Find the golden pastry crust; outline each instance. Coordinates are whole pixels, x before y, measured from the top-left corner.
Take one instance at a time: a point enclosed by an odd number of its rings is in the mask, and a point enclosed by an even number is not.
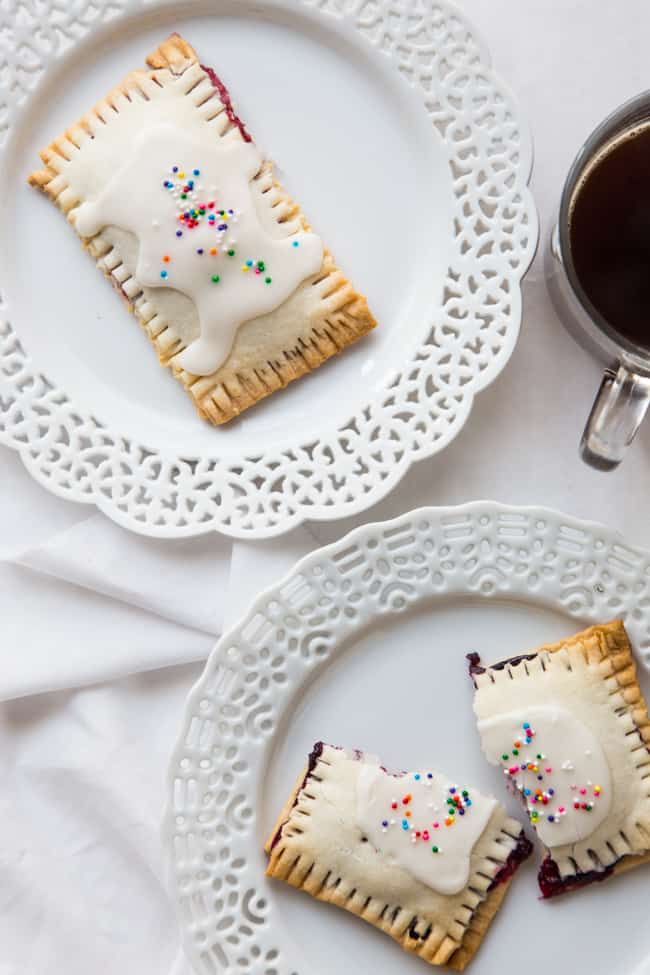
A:
[[[639,787],[639,799],[626,821],[633,823],[633,828],[614,827],[610,836],[590,837],[588,843],[576,844],[570,859],[549,850],[549,859],[559,860],[562,883],[566,882],[566,890],[584,885],[578,880],[572,884],[572,877],[589,876],[589,862],[577,863],[578,847],[586,846],[588,856],[597,856],[606,875],[619,874],[650,861],[650,722],[647,706],[637,678],[637,669],[628,635],[621,619],[606,623],[594,625],[566,639],[545,645],[516,657],[483,667],[473,664],[471,668],[477,692],[490,685],[522,686],[522,682],[533,680],[540,675],[540,667],[544,672],[557,665],[566,676],[576,677],[585,687],[584,694],[587,702],[591,701],[587,684],[591,690],[601,685],[605,688],[609,720],[614,716],[621,743],[621,752],[629,761],[629,775]],[[592,700],[593,711],[597,714],[598,701]]]
[[[173,314],[165,313],[155,289],[141,288],[135,280],[126,239],[114,229],[108,228],[82,243],[123,297],[156,349],[161,365],[169,367],[191,396],[199,415],[216,425],[223,424],[277,390],[314,369],[370,331],[376,324],[363,295],[359,294],[337,266],[330,252],[325,249],[320,272],[300,285],[296,292],[275,311],[241,325],[227,361],[209,376],[196,376],[180,368],[175,357],[189,345],[191,328],[179,328]],[[44,167],[30,175],[29,182],[50,197],[74,225],[74,209],[85,200],[68,181],[65,164],[78,155],[100,126],[110,126],[116,114],[129,111],[131,105],[156,99],[156,91],[187,77],[186,96],[217,136],[242,137],[218,91],[201,65],[193,48],[178,34],[172,34],[146,60],[151,70],[134,70],[97,105],[41,152]],[[298,228],[311,229],[300,209],[273,176],[271,164],[265,162],[252,184],[262,206],[272,209],[272,218],[278,226],[292,220]]]
[[[650,721],[646,704],[637,677],[637,670],[630,641],[622,621],[617,619],[604,624],[596,624],[567,639],[543,646],[537,649],[536,653],[556,653],[566,648],[580,655],[587,665],[598,667],[604,680],[611,678],[616,682],[625,702],[631,710],[631,715],[637,730],[645,743],[650,745]]]
[[[551,653],[559,652],[564,647],[573,647],[589,664],[601,667],[604,677],[611,677],[616,683],[630,711],[632,719],[639,734],[645,744],[650,746],[650,722],[646,703],[637,678],[637,669],[628,635],[621,620],[614,620],[605,624],[597,624],[566,640],[540,648],[537,652],[545,650]],[[611,873],[620,874],[650,861],[650,851],[645,853],[625,855],[614,864]]]
[[[466,887],[457,895],[449,897],[435,893],[414,879],[410,883],[414,898],[405,905],[386,898],[386,889],[374,890],[371,877],[360,878],[349,866],[347,874],[337,868],[335,857],[328,858],[322,847],[322,836],[309,836],[310,809],[322,796],[323,782],[337,773],[337,763],[354,761],[343,750],[324,745],[320,754],[302,771],[269,836],[264,848],[269,858],[266,874],[303,890],[315,898],[343,908],[391,936],[405,951],[417,955],[432,965],[441,965],[463,972],[477,951],[508,890],[519,863],[528,856],[531,848],[519,823],[509,818],[501,807],[497,807],[472,856],[472,873]],[[354,855],[347,863],[358,863],[365,848],[359,832]],[[348,825],[340,812],[336,827],[341,834]],[[347,832],[342,842],[351,842]],[[420,909],[414,910],[414,903],[419,903]]]

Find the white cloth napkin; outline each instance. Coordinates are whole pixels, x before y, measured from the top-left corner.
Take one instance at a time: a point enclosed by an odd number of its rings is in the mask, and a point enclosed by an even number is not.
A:
[[[6,703],[0,709],[0,975],[145,975],[191,975],[180,951],[174,907],[167,894],[165,860],[160,841],[160,819],[166,795],[166,771],[188,687],[198,677],[202,664],[189,664],[73,690],[62,691]]]
[[[161,667],[205,658],[222,630],[226,611],[234,620],[254,594],[291,566],[297,557],[317,544],[313,534],[300,529],[281,544],[235,542],[215,534],[196,539],[173,541],[146,538],[127,532],[94,510],[66,503],[48,494],[30,479],[15,454],[3,450],[0,494],[0,617],[3,621],[3,639],[0,645],[0,700],[93,683]]]
[[[0,823],[0,975],[101,973],[191,975],[167,892],[165,859],[159,838],[168,760],[182,721],[184,699],[224,626],[237,620],[254,596],[288,571],[299,557],[319,543],[311,532],[303,528],[274,543],[232,542],[217,535],[173,543],[134,536],[94,511],[56,499],[32,481],[15,454],[0,448],[0,616],[3,622],[0,649]]]
[[[167,545],[135,536],[115,526],[93,509],[68,504],[53,497],[32,481],[15,455],[3,450],[0,486],[0,611],[3,622],[0,675],[0,699],[89,683],[159,666],[205,657],[221,628],[221,611],[229,577],[231,545],[220,538],[211,539],[212,546],[197,544],[192,555],[196,568],[188,572],[189,552],[185,543]]]

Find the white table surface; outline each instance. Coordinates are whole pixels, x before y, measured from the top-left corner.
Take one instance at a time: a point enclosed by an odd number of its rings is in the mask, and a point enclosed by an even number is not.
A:
[[[105,552],[127,552],[131,572],[165,558],[160,542],[127,539],[119,528],[98,523],[102,517],[49,496],[30,480],[13,454],[2,450],[0,485],[3,657],[12,659],[0,721],[0,975],[15,975],[187,973],[167,896],[158,833],[168,755],[179,726],[184,697],[200,671],[203,659],[226,619],[233,619],[258,588],[318,541],[331,541],[359,522],[387,518],[415,506],[489,498],[505,502],[542,504],[611,525],[636,543],[650,547],[650,422],[645,425],[620,470],[607,476],[591,471],[577,458],[578,439],[599,380],[600,368],[565,334],[550,305],[543,279],[543,253],[563,178],[580,142],[610,109],[647,86],[647,38],[650,34],[650,6],[643,0],[628,0],[624,5],[602,0],[464,0],[463,6],[488,41],[497,70],[515,92],[532,127],[536,150],[533,187],[541,218],[541,248],[524,287],[524,319],[520,342],[503,376],[480,397],[460,438],[443,454],[412,469],[396,492],[361,518],[298,532],[288,539],[234,546],[215,537],[170,545],[175,559],[182,553],[182,572],[162,573],[157,595],[143,586],[134,609],[115,580],[96,589],[76,579],[74,565],[57,579],[62,533],[88,533]],[[115,649],[116,664],[89,686],[65,689],[67,666],[79,676],[69,683],[83,684],[83,661],[98,643]],[[43,690],[29,668],[46,653],[62,661],[60,690],[36,695],[25,690]],[[151,649],[168,666],[129,676],[128,649],[136,645],[144,662]],[[165,612],[167,596],[175,606],[193,603],[186,615],[178,608]]]

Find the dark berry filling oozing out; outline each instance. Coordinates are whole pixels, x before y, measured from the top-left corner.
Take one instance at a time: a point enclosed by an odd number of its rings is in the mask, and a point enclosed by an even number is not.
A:
[[[538,872],[538,881],[543,899],[551,898],[581,887],[587,886],[595,882],[599,882],[610,876],[613,870],[613,864],[600,870],[594,870],[576,874],[565,878],[561,877],[557,863],[548,855],[543,861]]]
[[[304,788],[319,759],[322,754],[324,746],[323,742],[319,740],[314,746],[309,756],[307,769],[300,788],[296,793],[293,805],[295,806],[298,800],[300,793]],[[270,848],[271,851],[276,845],[280,838],[284,823],[282,823],[274,835]]]
[[[510,853],[504,864],[497,873],[490,884],[490,891],[499,884],[507,882],[514,874],[521,864],[531,855],[533,848],[533,844],[522,830],[517,839],[516,846]]]
[[[214,70],[210,67],[201,64],[201,68],[208,76],[213,86],[217,89],[220,99],[224,106],[227,115],[231,122],[239,129],[244,140],[248,142],[253,141],[244,124],[234,110],[228,89],[226,87]]]
[[[487,667],[482,666],[480,654],[476,652],[472,652],[465,655],[468,662],[468,668],[470,676],[479,675],[485,673],[487,669],[497,671],[505,669],[508,666],[514,667],[518,665],[522,662],[534,659],[537,655],[536,653],[522,654],[500,661]]]

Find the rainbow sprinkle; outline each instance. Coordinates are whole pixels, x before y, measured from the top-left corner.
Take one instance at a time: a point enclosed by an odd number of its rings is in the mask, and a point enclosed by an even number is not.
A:
[[[413,813],[411,807],[413,800],[413,792],[408,791],[398,798],[392,798],[389,806],[392,812],[402,807],[401,817],[397,821],[388,817],[381,820],[381,826],[382,832],[386,832],[397,823],[403,832],[408,834],[412,845],[420,841],[426,843],[430,841],[432,831],[441,829],[441,822],[437,819],[421,826],[413,822]],[[466,815],[472,805],[472,799],[468,789],[461,789],[453,786],[448,789],[448,794],[445,799],[445,817],[442,821],[446,827],[451,827],[458,822],[458,818]],[[424,773],[416,772],[412,776],[415,787],[426,790],[432,787],[434,775],[430,772]],[[434,854],[442,851],[439,845],[435,845],[430,848]]]
[[[510,752],[503,751],[501,758],[505,765],[503,771],[505,775],[510,777],[516,787],[526,799],[530,822],[534,825],[540,821],[542,814],[539,807],[547,807],[555,802],[555,789],[551,786],[531,788],[524,782],[517,782],[518,773],[531,773],[536,776],[537,781],[544,782],[545,776],[553,774],[553,766],[543,763],[546,757],[542,752],[537,752],[534,758],[523,762],[519,760],[520,749],[530,745],[536,734],[528,721],[522,724],[523,735],[514,741]],[[595,805],[588,795],[588,787],[574,784],[569,788],[579,793],[580,798],[576,797],[573,801],[573,810],[591,812]],[[566,806],[558,805],[556,809],[544,813],[547,823],[556,824],[567,814]],[[602,787],[598,785],[591,786],[594,800],[602,794]],[[562,767],[565,771],[573,768],[572,762],[565,762]],[[517,763],[510,764],[512,756],[517,758]]]
[[[186,169],[178,165],[173,165],[163,179],[162,188],[173,200],[178,211],[175,218],[175,235],[179,240],[186,233],[201,227],[214,232],[215,245],[225,245],[224,237],[240,219],[240,212],[234,208],[225,206],[222,202],[208,197],[204,192],[200,182],[201,170],[197,165]],[[267,286],[272,284],[273,279],[267,268],[265,260],[247,257],[240,266],[242,272],[252,271],[254,277],[258,277]],[[201,257],[207,253],[217,258],[220,254],[219,246],[209,247],[203,241],[203,246],[195,248],[196,257]],[[221,251],[224,255],[231,258],[236,256],[235,239],[230,237],[226,251]],[[221,274],[210,274],[210,280],[216,283],[221,279]],[[166,269],[161,269],[160,274],[161,279],[165,279],[170,275]],[[300,247],[300,240],[292,240],[292,248]],[[163,263],[167,263],[172,259],[167,255],[163,257]],[[154,226],[160,226],[159,220],[154,220]]]
[[[233,208],[220,207],[215,199],[207,199],[201,195],[202,186],[194,179],[202,174],[197,166],[191,170],[192,176],[186,176],[185,172],[180,166],[172,166],[170,175],[163,180],[163,188],[175,199],[178,210],[177,219],[186,230],[194,230],[203,223],[216,231],[219,239],[239,218],[239,213]],[[176,236],[182,236],[182,230],[176,230]]]

